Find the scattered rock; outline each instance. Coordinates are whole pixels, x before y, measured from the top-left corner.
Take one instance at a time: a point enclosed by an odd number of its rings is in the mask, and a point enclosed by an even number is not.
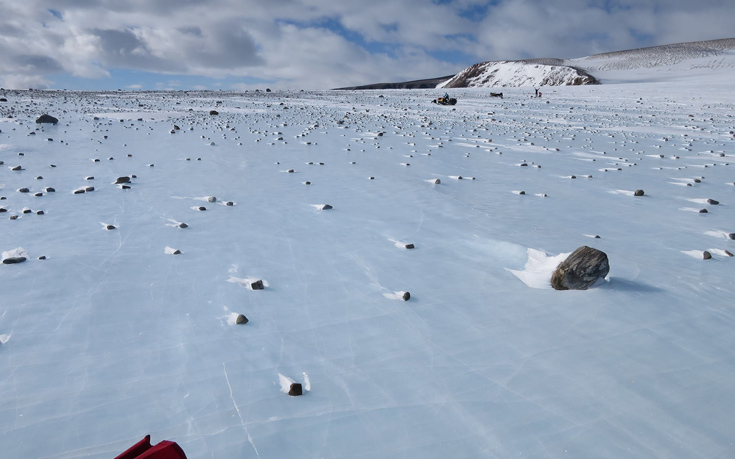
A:
[[[19,188],[17,191],[20,193],[29,193],[30,190],[28,188],[22,187],[24,188]]]
[[[703,254],[703,259],[706,260],[711,259],[712,257],[711,253],[708,251],[704,251]]]
[[[409,292],[408,293],[407,291],[403,293],[402,297],[401,297],[403,301],[407,301],[409,300],[411,296]]]
[[[728,235],[729,239],[734,240],[735,240],[735,233],[729,233]]]
[[[19,256],[21,257],[9,257],[2,260],[3,264],[16,264],[21,263],[26,261],[25,257]]]
[[[707,204],[714,205],[719,205],[719,201],[712,199],[707,199]]]
[[[708,213],[708,209],[704,208],[702,209],[701,210],[700,208],[699,213]]]
[[[262,290],[265,288],[262,280],[256,280],[255,282],[251,282],[250,287],[253,290]]]
[[[54,117],[47,114],[42,115],[36,119],[36,123],[40,123],[39,124],[43,123],[54,124],[54,125],[58,123],[58,119]]]
[[[178,224],[178,227],[181,228],[188,228],[188,224],[182,222]]]
[[[113,225],[108,224],[108,225],[105,226],[105,229],[108,230],[113,230],[117,228]]]
[[[212,115],[219,115],[219,112],[215,110],[210,110],[209,114]]]
[[[236,319],[236,324],[246,324],[250,321],[249,320],[245,315],[241,314],[239,314]]]
[[[732,257],[733,257],[733,254],[730,252],[726,250],[724,252],[727,256]]]
[[[46,260],[47,258],[48,257],[41,255],[43,256],[39,256],[38,259],[39,260]]]
[[[212,196],[209,196],[206,198],[208,202],[215,202],[217,201],[216,197]]]
[[[403,246],[407,249],[414,249],[415,247],[413,243],[410,243]]]
[[[644,196],[644,191],[639,189],[634,192],[634,196]]]
[[[288,395],[293,396],[299,396],[303,395],[303,389],[301,383],[297,383],[293,382],[295,383],[291,383]]]
[[[114,183],[115,184],[131,183],[129,182],[131,181],[130,177],[126,176],[120,176],[122,177],[118,177]]]
[[[566,260],[560,263],[552,275],[551,280],[551,286],[556,290],[586,290],[595,283],[598,279],[603,278],[609,273],[609,264],[607,256],[604,252],[587,246],[582,246],[569,255]]]

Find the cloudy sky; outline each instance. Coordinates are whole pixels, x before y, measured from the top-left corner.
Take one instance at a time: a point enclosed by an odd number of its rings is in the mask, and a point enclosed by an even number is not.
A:
[[[735,37],[735,2],[729,0],[249,0],[1,0],[0,5],[0,88],[119,89],[325,89],[344,86],[435,77],[453,74],[474,63],[490,60],[547,57],[572,58],[603,52],[688,41]]]

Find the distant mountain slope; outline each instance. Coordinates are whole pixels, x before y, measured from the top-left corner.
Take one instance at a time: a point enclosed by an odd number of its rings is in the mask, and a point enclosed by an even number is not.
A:
[[[442,83],[452,78],[454,76],[452,75],[442,77],[394,83],[381,83],[350,87],[336,88],[338,90],[355,90],[378,89],[426,89],[435,88]]]
[[[709,77],[722,80],[717,74],[725,72],[724,80],[731,78],[735,82],[735,37],[715,40],[681,43],[604,53],[573,59],[546,58],[510,61],[489,61],[475,64],[452,76],[399,83],[383,83],[339,89],[381,89],[434,88],[501,87],[582,85],[615,82],[645,82],[690,79],[701,81]]]
[[[682,43],[604,53],[581,58],[565,60],[563,64],[577,66],[589,72],[612,70],[623,70],[674,66],[688,60],[698,61],[704,58],[710,58],[724,55],[735,50],[735,38],[716,40]]]
[[[551,86],[595,84],[599,82],[591,75],[580,69],[564,65],[550,65],[543,62],[548,60],[535,60],[531,61],[493,61],[476,64],[464,70],[449,80],[436,87],[447,88],[488,87]]]

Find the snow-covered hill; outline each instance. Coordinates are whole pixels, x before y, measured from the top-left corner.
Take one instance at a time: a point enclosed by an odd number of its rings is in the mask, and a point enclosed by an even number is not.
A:
[[[584,72],[569,66],[561,65],[551,65],[540,62],[528,61],[493,61],[476,64],[464,70],[449,80],[437,86],[441,88],[488,87],[553,86],[596,84],[595,78]]]
[[[683,43],[606,53],[573,59],[562,59],[552,58],[514,61],[491,61],[476,64],[464,70],[449,80],[438,85],[437,88],[559,86],[595,84],[599,82],[652,81],[677,80],[683,78],[701,79],[715,73],[725,73],[735,80],[735,38],[717,40]]]
[[[735,80],[735,38],[717,40],[674,44],[630,50],[598,54],[582,58],[565,60],[564,64],[581,68],[599,78],[601,82],[650,81],[663,81],[690,78],[695,81],[713,76],[718,81],[728,78]]]

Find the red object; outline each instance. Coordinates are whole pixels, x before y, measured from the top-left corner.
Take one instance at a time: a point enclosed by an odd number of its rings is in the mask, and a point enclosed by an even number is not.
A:
[[[153,446],[150,444],[150,435],[146,435],[144,438],[121,454],[114,459],[187,459],[185,454],[177,443],[165,440]]]

